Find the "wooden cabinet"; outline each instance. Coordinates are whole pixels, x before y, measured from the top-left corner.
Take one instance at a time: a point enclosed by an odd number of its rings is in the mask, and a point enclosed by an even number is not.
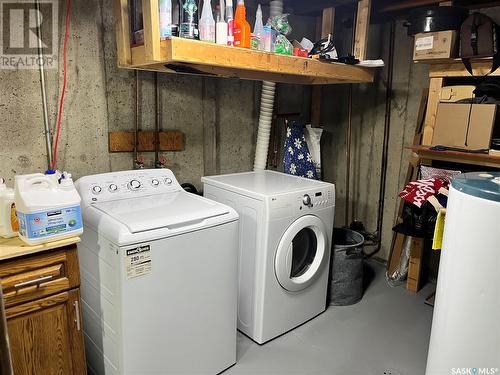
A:
[[[13,370],[15,375],[34,374],[86,374],[86,368],[81,320],[80,281],[76,246],[72,245],[64,248],[0,262],[0,275],[6,308],[7,330],[9,337]]]

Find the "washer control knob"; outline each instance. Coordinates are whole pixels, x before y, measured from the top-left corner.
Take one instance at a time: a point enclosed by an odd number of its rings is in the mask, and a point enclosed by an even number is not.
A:
[[[154,178],[151,182],[152,186],[154,187],[158,187],[160,183],[159,180],[155,179]]]
[[[171,178],[166,178],[165,180],[165,184],[167,185],[171,185],[173,181],[172,180]]]
[[[131,180],[128,185],[131,190],[138,190],[141,186],[141,185],[140,181],[136,180]]]
[[[312,207],[312,201],[311,197],[307,194],[306,193],[303,197],[302,201],[305,206]]]
[[[97,195],[101,193],[102,192],[102,188],[100,186],[96,185],[92,187],[91,190],[94,195]]]
[[[108,188],[110,192],[116,192],[118,190],[118,186],[115,184],[110,184]]]

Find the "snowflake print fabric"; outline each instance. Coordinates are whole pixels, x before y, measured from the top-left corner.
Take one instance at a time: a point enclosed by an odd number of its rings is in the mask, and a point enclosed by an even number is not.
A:
[[[304,177],[312,179],[318,179],[316,169],[314,165],[305,139],[303,126],[296,122],[290,122],[287,127],[284,157],[284,169],[286,173],[301,177]]]

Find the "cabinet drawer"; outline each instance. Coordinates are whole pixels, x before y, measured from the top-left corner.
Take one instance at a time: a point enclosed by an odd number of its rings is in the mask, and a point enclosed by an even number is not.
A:
[[[78,262],[76,246],[70,246],[59,251],[44,253],[40,253],[30,256],[12,260],[0,263],[0,276],[4,297],[6,307],[29,301],[78,287],[80,283],[79,278]]]

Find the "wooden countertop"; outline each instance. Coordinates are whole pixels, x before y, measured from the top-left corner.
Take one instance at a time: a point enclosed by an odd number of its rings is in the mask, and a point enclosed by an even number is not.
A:
[[[73,237],[33,246],[27,244],[17,237],[6,239],[0,238],[0,261],[1,261],[21,256],[45,251],[69,245],[75,244],[81,241],[79,237]]]

